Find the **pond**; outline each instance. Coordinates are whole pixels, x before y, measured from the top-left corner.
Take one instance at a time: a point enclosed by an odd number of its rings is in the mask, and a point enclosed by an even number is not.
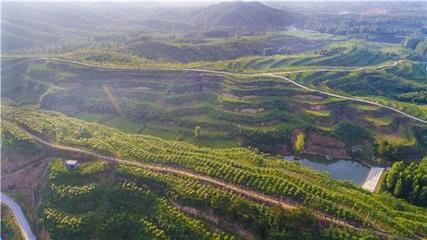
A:
[[[369,173],[370,168],[364,165],[363,165],[356,161],[352,160],[334,160],[318,159],[314,159],[302,158],[298,160],[294,160],[294,156],[285,156],[284,159],[288,161],[298,161],[303,165],[310,168],[320,171],[324,172],[328,172],[331,177],[340,180],[349,180],[354,182],[360,185],[362,185]]]

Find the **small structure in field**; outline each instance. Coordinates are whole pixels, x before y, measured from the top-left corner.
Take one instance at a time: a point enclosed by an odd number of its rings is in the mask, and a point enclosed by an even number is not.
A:
[[[79,167],[79,164],[77,160],[66,160],[65,165],[67,169],[75,169]]]

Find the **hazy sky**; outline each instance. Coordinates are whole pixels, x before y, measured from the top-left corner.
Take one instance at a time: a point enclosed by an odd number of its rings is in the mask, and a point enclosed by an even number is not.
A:
[[[52,1],[59,2],[165,2],[163,3],[171,2],[175,2],[173,3],[180,2],[191,2],[195,3],[200,2],[217,2],[234,1],[232,0],[2,0],[2,2],[14,1],[31,2],[38,2],[43,1],[48,2]],[[257,1],[264,2],[285,1],[303,2],[306,1],[359,1],[363,1],[368,2],[373,0],[255,0]],[[374,0],[377,1],[403,1],[401,0]],[[402,0],[405,1],[427,1],[427,0]],[[240,1],[255,1],[253,0],[237,0]]]

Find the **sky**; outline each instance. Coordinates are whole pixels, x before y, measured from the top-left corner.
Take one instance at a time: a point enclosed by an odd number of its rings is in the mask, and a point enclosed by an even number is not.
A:
[[[15,1],[28,2],[41,2],[39,1],[48,2],[53,2],[51,1],[58,2],[164,2],[162,3],[172,2],[176,3],[180,2],[184,2],[186,3],[191,2],[195,3],[200,2],[215,2],[234,1],[232,0],[1,0],[1,2]],[[345,1],[349,2],[354,1],[360,1],[369,2],[373,0],[257,0],[255,1],[263,2],[272,2],[277,1],[275,2],[284,1],[302,2],[313,1],[320,2],[341,1]],[[427,1],[427,0],[374,0],[377,1]],[[237,0],[240,1],[253,1],[255,0]]]

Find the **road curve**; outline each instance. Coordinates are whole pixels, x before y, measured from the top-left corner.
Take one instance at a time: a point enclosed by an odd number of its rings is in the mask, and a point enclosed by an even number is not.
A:
[[[278,199],[278,198],[245,188],[204,175],[199,174],[185,169],[177,168],[166,166],[154,165],[137,162],[104,155],[87,150],[74,147],[61,145],[49,142],[29,132],[21,127],[18,128],[38,143],[45,146],[56,149],[83,154],[98,159],[116,163],[134,166],[161,173],[167,173],[189,177],[214,185],[230,190],[248,198],[273,205],[277,205],[286,210],[292,209],[300,205],[299,204],[286,199]],[[362,231],[362,228],[345,221],[333,218],[330,215],[318,212],[316,214],[318,218],[324,221],[358,231]],[[377,230],[373,230],[377,235],[395,238],[395,235],[385,232]],[[396,237],[399,239],[407,239],[405,238]]]
[[[427,124],[427,120],[419,118],[387,105],[372,101],[355,97],[345,96],[337,94],[327,92],[307,87],[297,82],[286,77],[282,76],[272,73],[236,73],[224,71],[211,70],[207,69],[187,68],[146,68],[149,69],[154,69],[174,71],[186,71],[199,72],[210,73],[214,74],[234,76],[238,75],[253,76],[263,76],[270,77],[279,78],[288,82],[300,88],[310,91],[315,92],[332,97],[363,103],[380,107],[388,109],[411,119],[420,123]],[[371,70],[378,69],[387,68],[395,66],[404,60],[394,61],[392,64],[387,64],[374,67],[361,67],[354,69],[341,69],[332,67],[323,69],[312,70],[301,70],[297,71],[283,72],[282,74],[290,73],[303,72],[326,71],[354,71]],[[57,58],[41,57],[43,58],[35,58],[41,60],[47,60],[58,61],[68,63],[76,64],[89,67],[109,69],[127,69],[122,67],[113,67],[101,66],[94,64],[90,64],[82,62]]]
[[[26,219],[24,214],[22,210],[17,203],[16,203],[10,198],[3,193],[1,193],[1,197],[0,198],[2,203],[6,204],[12,211],[18,223],[21,233],[25,240],[35,240],[36,238],[32,231],[28,222]]]

